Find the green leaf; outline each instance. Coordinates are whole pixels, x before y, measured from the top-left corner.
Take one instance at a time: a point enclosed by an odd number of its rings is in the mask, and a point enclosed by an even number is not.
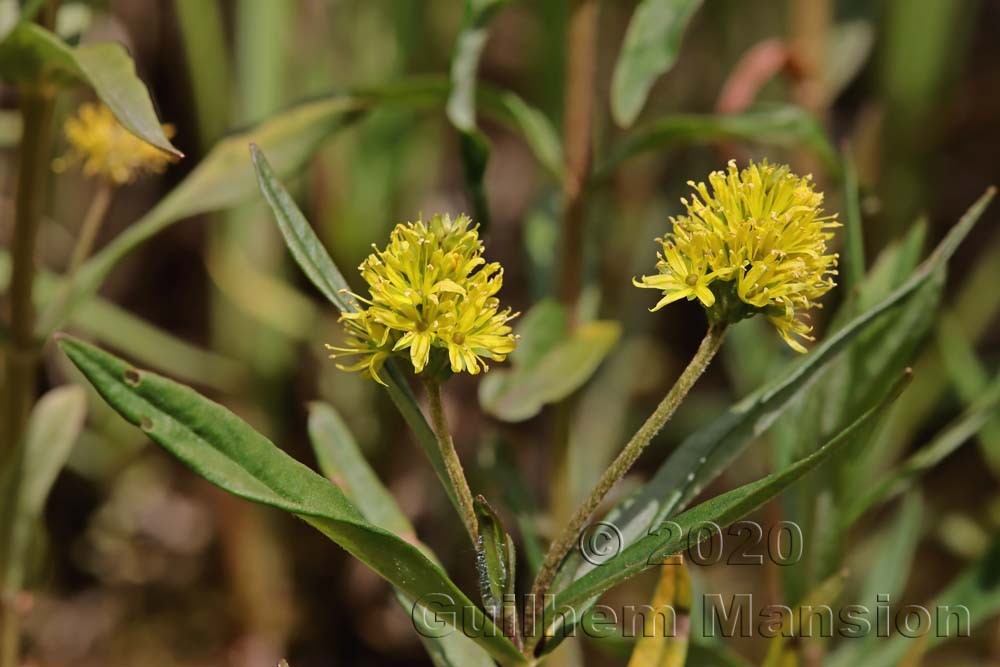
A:
[[[541,165],[559,182],[563,180],[564,160],[561,140],[556,130],[544,113],[527,103],[514,92],[499,92],[481,85],[478,97],[479,101],[484,110],[492,114],[521,133]]]
[[[488,24],[493,15],[508,0],[466,0],[463,20],[452,56],[451,69],[451,90],[446,106],[446,112],[450,121],[461,134],[460,142],[466,185],[472,200],[474,217],[484,228],[489,226],[489,210],[484,187],[484,178],[490,151],[489,140],[478,129],[476,121],[476,76],[480,57],[488,36]]]
[[[239,497],[287,511],[312,525],[414,600],[434,600],[434,609],[447,619],[451,613],[470,615],[484,632],[474,639],[503,664],[523,664],[523,657],[496,627],[420,549],[399,537],[366,521],[356,507],[349,502],[339,488],[284,453],[233,413],[184,386],[156,374],[131,367],[126,362],[81,341],[64,337],[58,344],[104,398],[122,416],[208,481]]]
[[[486,609],[494,620],[503,614],[505,595],[514,593],[515,569],[515,554],[513,542],[499,517],[483,496],[479,495],[473,500],[479,536],[476,546],[477,574],[481,596]]]
[[[413,527],[398,506],[390,492],[385,487],[368,464],[349,430],[337,411],[328,404],[316,402],[309,405],[309,434],[321,470],[328,478],[339,486],[350,501],[357,506],[367,520],[418,546],[437,564],[437,559],[429,549],[417,540]],[[414,615],[416,628],[423,644],[437,667],[491,667],[494,663],[486,652],[461,632],[452,632],[439,637],[434,629],[421,623],[421,615]],[[396,588],[397,600],[408,614],[413,608],[413,601]]]
[[[941,315],[936,338],[937,351],[958,394],[966,405],[975,405],[984,392],[988,392],[989,380],[989,372],[977,357],[974,342],[951,312],[946,312]],[[981,452],[994,475],[1000,477],[1000,413],[993,416],[978,432]]]
[[[829,171],[836,174],[839,170],[838,156],[819,121],[804,109],[793,106],[779,106],[751,110],[741,114],[698,115],[690,114],[669,115],[635,130],[610,151],[608,155],[595,169],[594,179],[599,181],[611,176],[622,162],[641,153],[689,144],[708,143],[729,140],[737,140],[784,147],[801,147],[815,155]]]
[[[412,542],[416,539],[414,527],[399,508],[393,496],[382,484],[363,456],[356,441],[338,412],[329,404],[318,402],[309,403],[308,428],[311,442],[320,468],[324,475],[338,486],[363,512],[367,520]]]
[[[108,106],[122,125],[132,133],[165,152],[180,157],[184,156],[168,140],[156,115],[146,87],[136,75],[134,62],[121,44],[108,42],[89,43],[74,47],[67,46],[58,36],[36,24],[23,22],[16,26],[0,46],[0,77],[12,81],[33,83],[44,77],[66,82],[83,83],[91,86],[104,104]]]
[[[262,151],[254,148],[253,159],[262,189],[293,257],[306,275],[327,299],[342,312],[351,312],[358,306],[340,290],[347,287],[342,275],[292,199],[276,177]],[[454,507],[461,512],[456,490],[447,471],[434,433],[420,409],[405,377],[397,364],[390,360],[385,366],[383,374],[388,393],[423,448]]]
[[[869,509],[887,501],[904,492],[914,484],[922,474],[932,469],[962,445],[971,440],[990,420],[995,418],[1000,407],[1000,377],[997,377],[972,407],[940,431],[931,442],[922,447],[899,466],[865,492],[855,496],[854,501],[848,508],[844,508],[846,525],[852,525]]]
[[[531,366],[537,363],[567,335],[568,327],[568,319],[565,307],[553,298],[545,298],[533,305],[520,319],[517,324],[517,333],[520,337],[517,347],[509,356],[510,363],[517,366]]]
[[[880,594],[888,595],[891,600],[903,592],[916,559],[916,554],[924,526],[924,504],[919,492],[912,492],[905,496],[900,507],[885,525],[880,526],[868,551],[858,550],[857,571],[863,576],[854,599],[858,604],[868,604]],[[873,633],[861,641],[880,641]],[[853,646],[856,642],[846,642]]]
[[[513,370],[493,370],[480,382],[479,399],[484,410],[502,420],[514,422],[526,420],[538,414],[544,405],[561,401],[581,387],[594,373],[620,337],[622,328],[617,322],[596,321],[582,324],[529,365],[516,366]]]
[[[856,167],[848,155],[844,155],[841,160],[844,167],[844,175],[843,184],[845,208],[845,243],[844,262],[845,287],[852,288],[861,284],[865,274],[866,262],[865,258],[863,225]]]
[[[937,624],[939,617],[949,618],[950,628],[938,626],[920,637],[926,643],[922,648],[928,651],[948,641],[959,637],[958,630],[959,625],[971,632],[974,627],[987,621],[1000,613],[1000,537],[995,537],[991,546],[980,560],[964,571],[931,601],[923,606],[933,612],[932,624]],[[914,648],[915,641],[903,635],[897,634],[892,637],[864,643],[862,652],[853,650],[853,644],[846,642],[844,648],[828,659],[829,667],[853,667],[858,664],[867,667],[895,667],[906,654]],[[956,618],[967,617],[968,625]]]
[[[616,122],[623,128],[629,128],[639,114],[656,79],[671,69],[676,60],[683,35],[694,13],[702,4],[701,0],[643,0],[637,7],[628,27],[623,47],[614,69],[611,87],[611,109]]]
[[[448,118],[457,129],[466,132],[476,129],[475,109],[476,103],[476,77],[479,60],[487,38],[488,23],[495,13],[507,0],[465,0],[462,24],[452,56],[451,69],[451,88],[446,107]]]
[[[16,594],[23,584],[26,557],[30,544],[33,530],[41,518],[45,502],[55,481],[82,429],[86,413],[86,394],[82,386],[66,385],[52,390],[40,398],[32,411],[24,440],[13,457],[13,463],[5,472],[3,519],[2,531],[7,539],[0,555],[4,560],[4,574],[2,578],[5,598]]]
[[[313,284],[320,290],[327,299],[343,312],[357,311],[357,305],[349,295],[350,287],[321,244],[307,221],[289,194],[278,181],[267,160],[257,146],[251,143],[250,152],[261,192],[274,213],[276,221],[287,246],[293,257]]]
[[[854,80],[868,60],[875,42],[875,30],[869,21],[861,19],[842,22],[832,26],[826,46],[826,55],[823,59],[822,86],[827,104],[833,102],[846,87]]]
[[[777,472],[754,482],[719,495],[677,516],[670,524],[658,525],[634,543],[624,542],[629,545],[616,556],[603,562],[557,593],[549,609],[560,609],[565,606],[574,607],[584,604],[616,585],[662,562],[691,544],[690,540],[709,536],[694,529],[708,521],[726,526],[749,513],[780,493],[807,473],[837,454],[853,439],[858,431],[868,427],[902,391],[908,375],[898,381],[891,391],[860,418],[812,454]]]

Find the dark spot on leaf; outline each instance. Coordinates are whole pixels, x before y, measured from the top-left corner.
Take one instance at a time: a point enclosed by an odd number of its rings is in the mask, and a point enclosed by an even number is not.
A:
[[[140,383],[141,375],[139,371],[133,368],[127,368],[124,373],[124,381],[131,386],[136,386]]]
[[[140,420],[139,427],[142,431],[147,432],[152,430],[154,426],[153,420],[147,416],[143,416]]]

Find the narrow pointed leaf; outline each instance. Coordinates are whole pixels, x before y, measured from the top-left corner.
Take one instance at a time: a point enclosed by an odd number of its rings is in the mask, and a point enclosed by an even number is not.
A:
[[[483,133],[479,131],[476,120],[476,80],[479,60],[487,39],[489,21],[495,13],[507,0],[465,0],[463,20],[452,55],[451,68],[451,90],[446,107],[447,116],[456,129],[461,133],[461,147],[466,185],[472,200],[474,217],[486,228],[489,224],[489,211],[483,182],[490,151],[489,141]]]
[[[342,489],[345,495],[362,513],[367,520],[418,546],[437,564],[438,560],[428,548],[417,540],[413,527],[391,495],[368,464],[349,430],[337,411],[328,404],[316,402],[309,405],[309,428],[310,438],[322,472]],[[415,619],[419,636],[436,667],[491,667],[495,664],[486,652],[461,632],[440,633],[420,624],[420,614]],[[396,597],[402,608],[410,615],[414,602],[397,588]]]
[[[531,353],[531,362],[514,368],[493,370],[480,382],[479,395],[480,403],[485,410],[499,419],[514,422],[526,420],[538,414],[545,405],[560,401],[573,393],[589,380],[620,338],[622,327],[615,321],[596,321],[581,324],[567,337],[558,341],[543,354]]]
[[[349,286],[337,267],[332,261],[309,224],[285,188],[281,185],[260,149],[254,144],[250,144],[250,152],[261,192],[274,213],[276,222],[290,252],[310,280],[330,302],[343,312],[357,311],[357,305],[349,295]]]
[[[484,497],[480,495],[474,500],[474,505],[479,535],[479,539],[476,545],[477,571],[481,596],[486,609],[495,620],[502,613],[505,595],[512,590],[514,579],[514,554],[511,540],[503,525],[502,521]]]
[[[23,584],[25,563],[33,531],[42,515],[45,502],[54,483],[82,429],[86,413],[86,393],[80,385],[66,385],[49,391],[37,403],[33,409],[22,445],[15,452],[12,465],[7,469],[3,492],[0,531],[6,538],[0,552],[4,567],[2,579],[5,597],[16,594]]]
[[[400,509],[392,495],[381,482],[364,457],[356,441],[340,415],[332,405],[319,402],[309,403],[308,432],[321,472],[332,481],[360,508],[367,520],[410,541],[416,540],[413,526]]]
[[[371,524],[337,487],[283,452],[233,413],[184,386],[150,372],[138,370],[122,360],[78,340],[64,337],[58,344],[114,410],[204,478],[234,495],[292,513],[316,528],[414,600],[433,600],[433,610],[446,620],[469,614],[484,632],[474,639],[502,664],[521,664],[524,660],[517,650],[431,559],[416,546],[384,529]]]
[[[701,5],[701,0],[643,0],[636,9],[627,29],[623,46],[614,69],[611,87],[611,108],[616,122],[622,127],[629,127],[639,114],[656,79],[671,69],[676,60],[683,35],[692,16]]]
[[[145,86],[136,74],[134,62],[121,44],[109,42],[86,43],[76,47],[70,47],[55,34],[34,23],[24,22],[18,24],[0,45],[0,77],[10,81],[36,80],[40,77],[66,82],[87,84],[92,87],[104,104],[108,106],[122,125],[132,133],[165,152],[177,156],[183,156],[168,140],[157,117]]]
[[[641,153],[691,144],[709,143],[727,140],[737,140],[777,146],[804,148],[821,160],[826,168],[835,174],[839,170],[838,157],[819,121],[813,115],[801,108],[792,106],[779,106],[751,110],[741,114],[679,114],[666,116],[634,130],[619,144],[611,149],[608,155],[595,169],[594,180],[602,180],[612,175],[620,163]]]
[[[310,280],[328,300],[342,312],[351,312],[357,308],[356,303],[340,290],[346,289],[346,281],[292,198],[277,179],[262,151],[256,147],[252,155],[265,198],[271,207],[280,230],[293,257]],[[384,374],[388,393],[424,450],[453,505],[460,511],[458,496],[444,463],[433,431],[419,407],[407,381],[398,364],[391,361],[385,365]]]

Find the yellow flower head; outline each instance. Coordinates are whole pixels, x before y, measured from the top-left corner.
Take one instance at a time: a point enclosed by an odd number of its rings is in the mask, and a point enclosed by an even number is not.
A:
[[[175,158],[137,137],[119,123],[108,107],[85,102],[79,109],[76,116],[69,117],[64,124],[64,133],[69,145],[68,154],[56,159],[53,166],[59,172],[73,165],[81,164],[83,173],[89,176],[99,176],[114,185],[123,185],[133,181],[142,173],[161,173]],[[171,125],[163,125],[164,134],[169,138],[175,132]]]
[[[502,285],[503,271],[498,263],[487,264],[482,256],[483,248],[477,228],[465,214],[453,220],[448,216],[437,215],[429,220],[397,225],[391,233],[389,243],[384,250],[377,249],[361,263],[359,270],[369,287],[369,298],[354,295],[363,305],[359,311],[341,314],[348,340],[342,347],[327,346],[335,359],[355,354],[360,360],[351,365],[338,365],[345,370],[358,371],[380,382],[379,370],[389,356],[406,351],[417,374],[427,368],[433,349],[446,352],[452,371],[474,374],[488,370],[485,358],[502,362],[515,347],[516,339],[507,323],[516,316],[508,309],[501,310],[497,293]]]
[[[713,322],[734,322],[761,312],[767,315],[787,344],[801,353],[806,350],[795,337],[811,340],[808,309],[821,306],[816,301],[833,287],[838,255],[827,252],[827,242],[833,237],[832,228],[839,226],[834,217],[822,215],[823,194],[815,191],[810,176],[802,178],[790,172],[788,167],[753,163],[740,172],[731,160],[727,170],[710,173],[709,184],[689,182],[694,191],[691,201],[682,198],[688,214],[671,219],[673,230],[658,241],[662,247],[657,265],[658,274],[633,281],[636,286],[661,290],[664,295],[652,311],[683,298],[700,300]]]

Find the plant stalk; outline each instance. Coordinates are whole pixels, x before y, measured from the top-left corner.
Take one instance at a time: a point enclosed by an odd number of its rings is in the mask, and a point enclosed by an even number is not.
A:
[[[585,209],[584,192],[592,163],[592,132],[595,95],[596,43],[599,3],[595,0],[576,0],[573,5],[568,32],[566,82],[564,109],[564,139],[566,167],[563,185],[564,205],[562,251],[559,282],[559,295],[572,317],[582,284]]]
[[[568,523],[551,545],[540,568],[531,591],[535,609],[532,619],[535,625],[528,637],[527,651],[529,656],[540,639],[537,626],[544,599],[555,577],[558,568],[580,538],[587,522],[606,496],[619,480],[628,472],[652,439],[672,416],[698,379],[704,372],[720,348],[725,335],[726,324],[711,325],[694,356],[657,407],[635,434],[605,472],[585,500],[577,509]]]
[[[33,290],[36,273],[36,249],[44,199],[49,174],[54,108],[54,91],[42,86],[22,89],[21,109],[23,129],[15,207],[15,218],[11,245],[12,267],[10,290],[9,337],[7,341],[2,430],[3,442],[0,452],[3,468],[20,465],[16,449],[23,436],[35,391],[35,382],[40,351],[34,335],[35,310],[33,300]],[[18,661],[20,624],[15,604],[4,581],[4,595],[0,603],[0,667],[15,667]],[[6,476],[16,484],[20,477],[18,470],[11,470]]]
[[[440,384],[433,380],[425,380],[425,386],[428,394],[431,417],[431,425],[435,433],[447,472],[458,499],[461,510],[462,519],[472,541],[473,545],[478,545],[479,534],[472,493],[456,450],[448,426],[441,397]]]
[[[101,179],[83,219],[65,274],[67,281],[71,282],[80,267],[91,254],[97,237],[105,219],[111,201],[113,190],[112,186],[108,181]]]

